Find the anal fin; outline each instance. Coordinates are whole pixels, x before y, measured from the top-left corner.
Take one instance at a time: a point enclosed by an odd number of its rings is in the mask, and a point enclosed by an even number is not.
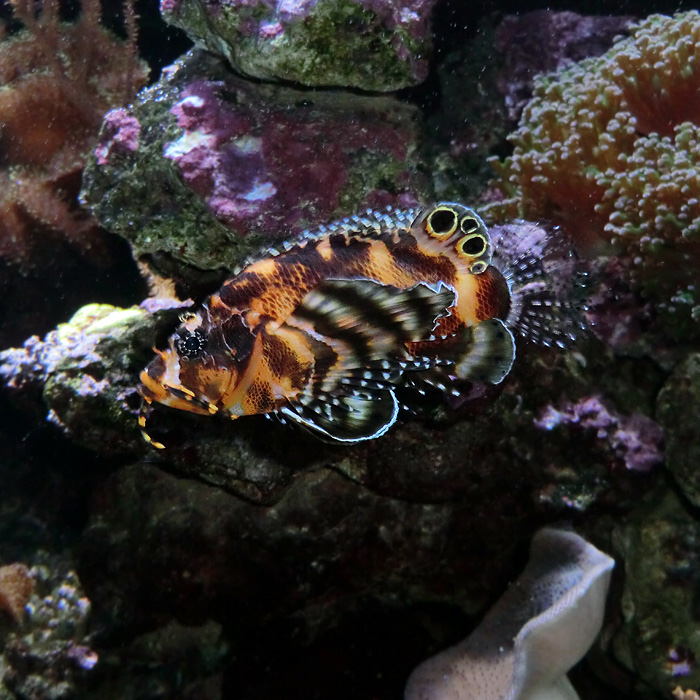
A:
[[[308,429],[321,438],[331,442],[352,443],[371,439],[381,436],[395,423],[400,406],[392,390],[375,391],[370,398],[353,395],[347,395],[339,397],[321,397],[304,404],[295,403],[281,409],[282,414]]]

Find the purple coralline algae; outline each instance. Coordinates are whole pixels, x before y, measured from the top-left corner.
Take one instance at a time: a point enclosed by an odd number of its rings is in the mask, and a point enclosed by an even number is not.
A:
[[[422,82],[427,76],[431,44],[430,17],[435,0],[286,0],[274,3],[264,0],[236,0],[222,4],[211,0],[161,0],[161,11],[166,21],[182,28],[201,46],[225,57],[237,71],[259,79],[297,83],[308,86],[349,87],[372,91],[392,91]]]
[[[136,118],[132,116],[124,109],[120,108],[108,112],[103,121],[100,145],[94,150],[94,157],[99,165],[105,165],[112,159],[118,158],[119,154],[129,154],[137,150],[139,143],[140,124]]]
[[[647,416],[637,413],[627,416],[622,415],[605,404],[600,397],[595,396],[572,403],[566,403],[560,410],[548,405],[534,424],[538,429],[550,431],[563,426],[576,426],[581,428],[594,430],[597,439],[607,441],[612,449],[623,461],[628,470],[647,472],[663,463],[663,432],[659,425]]]
[[[159,84],[142,93],[133,107],[108,114],[95,155],[84,178],[84,198],[103,225],[129,239],[137,256],[162,254],[202,270],[229,270],[261,243],[301,232],[304,228],[370,207],[413,205],[426,192],[427,182],[419,170],[418,111],[389,97],[369,97],[333,92],[307,93],[288,88],[250,83],[232,74],[220,59],[196,51],[167,71]]]
[[[348,180],[347,161],[348,155],[368,146],[368,124],[350,119],[337,125],[336,138],[325,143],[322,153],[318,152],[318,130],[324,126],[308,120],[303,110],[277,109],[266,113],[262,104],[252,105],[251,94],[244,97],[244,104],[232,109],[223,101],[221,83],[202,80],[191,83],[171,110],[183,132],[181,138],[164,144],[164,156],[174,162],[189,187],[206,202],[217,219],[238,233],[245,234],[249,228],[249,219],[259,219],[256,231],[272,236],[282,227],[295,229],[304,211],[298,204],[305,199],[306,206],[327,215],[339,208],[341,193]],[[407,157],[407,143],[400,133],[376,123],[372,128],[372,137],[386,156],[402,163]],[[378,204],[394,199],[377,191],[371,198]]]

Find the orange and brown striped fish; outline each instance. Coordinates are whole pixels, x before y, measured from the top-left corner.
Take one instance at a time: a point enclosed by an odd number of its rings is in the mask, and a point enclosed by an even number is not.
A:
[[[559,344],[569,331],[545,331],[557,303],[555,294],[548,287],[539,256],[545,245],[537,234],[520,258],[498,262],[488,231],[476,212],[461,204],[441,203],[422,209],[367,212],[306,233],[239,271],[197,309],[181,314],[181,325],[141,375],[140,391],[143,401],[139,421],[145,439],[156,447],[163,447],[145,432],[146,417],[153,402],[203,415],[219,414],[232,419],[251,414],[276,414],[302,425],[327,440],[349,443],[380,437],[395,423],[399,411],[398,386],[427,384],[444,389],[457,381],[500,383],[510,371],[516,353],[512,329],[546,343],[550,338]]]

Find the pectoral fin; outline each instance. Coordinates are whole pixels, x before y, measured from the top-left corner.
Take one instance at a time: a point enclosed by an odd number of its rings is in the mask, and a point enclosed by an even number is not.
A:
[[[285,324],[307,333],[316,358],[313,375],[306,390],[281,410],[285,416],[331,440],[342,442],[353,442],[375,438],[387,431],[396,420],[399,408],[393,390],[401,381],[405,372],[426,369],[437,361],[427,358],[412,358],[405,345],[428,338],[438,319],[447,314],[454,301],[454,292],[442,286],[435,288],[423,283],[404,290],[368,280],[327,280],[308,294]]]

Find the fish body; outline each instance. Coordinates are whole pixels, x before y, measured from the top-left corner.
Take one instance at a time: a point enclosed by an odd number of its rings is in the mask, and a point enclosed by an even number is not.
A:
[[[204,415],[221,414],[230,418],[256,414],[276,414],[302,425],[329,441],[352,442],[378,437],[393,425],[400,409],[395,393],[398,386],[423,382],[442,387],[452,379],[498,383],[509,373],[515,356],[515,343],[507,322],[512,311],[512,286],[506,274],[492,263],[493,249],[488,230],[474,211],[458,203],[440,203],[430,207],[350,217],[309,233],[241,269],[196,310],[182,314],[180,326],[142,374],[140,392],[145,403],[139,421],[144,429],[147,409],[153,402]]]

